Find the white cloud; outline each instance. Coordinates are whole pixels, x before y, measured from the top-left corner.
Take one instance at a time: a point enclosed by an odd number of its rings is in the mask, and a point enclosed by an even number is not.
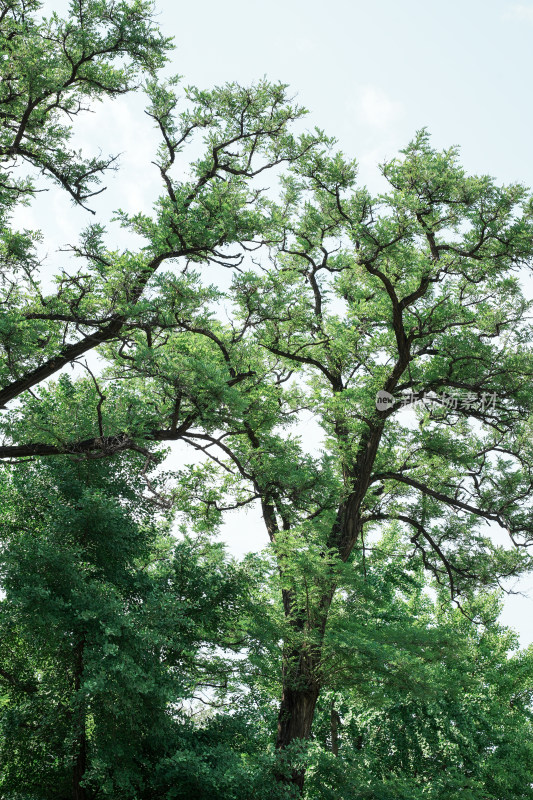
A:
[[[533,5],[517,4],[513,4],[509,9],[505,16],[509,19],[524,20],[529,22],[533,22]]]
[[[357,104],[359,113],[364,123],[376,128],[386,128],[403,113],[403,107],[401,103],[390,98],[383,90],[378,87],[370,85],[361,87]]]

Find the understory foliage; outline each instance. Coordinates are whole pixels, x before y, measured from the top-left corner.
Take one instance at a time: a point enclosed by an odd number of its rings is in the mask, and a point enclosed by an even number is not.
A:
[[[247,583],[245,572],[225,562],[220,546],[186,538],[176,542],[169,534],[168,521],[155,517],[153,505],[143,497],[143,479],[131,480],[128,474],[135,465],[123,459],[103,462],[58,461],[24,465],[4,476],[1,492],[3,514],[1,580],[5,595],[0,604],[0,642],[3,709],[0,735],[2,796],[70,797],[75,764],[81,769],[87,796],[134,797],[152,785],[150,776],[169,749],[177,730],[188,725],[183,703],[204,683],[223,683],[228,669],[223,644],[241,636],[240,610]]]
[[[350,800],[523,800],[530,797],[532,651],[518,652],[514,635],[498,624],[502,585],[531,568],[533,497],[531,304],[521,287],[533,263],[533,200],[527,188],[465,173],[456,148],[436,151],[425,129],[380,169],[387,188],[376,197],[357,183],[357,166],[321,131],[296,133],[304,115],[283,84],[227,85],[202,90],[161,74],[173,44],[158,30],[152,5],[144,0],[75,0],[64,17],[43,18],[39,0],[0,0],[0,581],[0,799],[25,800],[184,798]],[[142,89],[160,145],[150,166],[160,180],[160,194],[151,209],[117,210],[111,221],[98,210],[105,177],[118,166],[116,154],[94,156],[78,146],[74,122],[94,105]],[[16,210],[50,188],[66,194],[86,220],[57,267],[44,257],[48,231],[18,228]],[[236,563],[215,538],[231,511],[253,505],[261,511],[268,548]],[[161,445],[181,443],[166,465]]]
[[[516,636],[496,624],[500,606],[495,596],[479,597],[470,611],[484,620],[475,626],[444,597],[429,599],[420,570],[403,577],[398,571],[398,536],[390,531],[361,565],[360,553],[344,570],[341,596],[331,616],[322,666],[324,687],[310,741],[293,745],[281,758],[275,754],[273,737],[282,654],[279,645],[286,623],[278,598],[279,577],[271,555],[249,556],[239,565],[226,558],[221,547],[200,536],[170,537],[168,513],[155,515],[141,476],[132,480],[135,464],[118,457],[104,461],[57,460],[19,465],[5,474],[1,492],[3,547],[0,570],[5,595],[0,604],[1,712],[0,723],[0,796],[7,798],[70,798],[75,770],[83,765],[83,790],[86,798],[207,798],[213,795],[230,800],[290,798],[295,789],[271,780],[274,771],[306,763],[308,799],[351,798],[527,798],[529,767],[533,753],[532,732],[533,652],[516,652]]]

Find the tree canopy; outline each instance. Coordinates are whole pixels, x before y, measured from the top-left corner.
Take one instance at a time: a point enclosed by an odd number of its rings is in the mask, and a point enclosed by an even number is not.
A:
[[[73,1],[67,19],[40,17],[38,0],[0,3],[0,160],[1,365],[2,567],[0,678],[4,692],[0,747],[6,755],[0,785],[5,798],[180,797],[334,797],[530,798],[530,779],[518,764],[531,756],[531,655],[511,655],[513,637],[497,625],[498,593],[506,579],[532,567],[531,307],[520,282],[533,259],[533,199],[528,189],[465,173],[456,148],[438,152],[424,129],[394,158],[380,167],[388,188],[376,197],[357,183],[357,168],[322,131],[297,133],[305,110],[294,104],[285,86],[263,80],[250,87],[231,84],[204,91],[161,76],[172,43],[157,29],[149,2]],[[131,235],[131,247],[120,248],[97,216],[68,247],[69,265],[57,271],[52,289],[43,289],[39,244],[47,232],[16,229],[14,210],[51,185],[88,212],[116,158],[79,152],[71,122],[94,102],[142,88],[161,143],[155,159],[162,190],[150,213],[117,211],[114,219]],[[260,507],[270,544],[267,555],[235,565],[212,540],[227,512],[253,504]],[[162,475],[165,443],[180,440],[195,456]],[[168,534],[175,513],[181,521],[181,540]],[[199,702],[211,710],[195,722]],[[212,692],[198,700],[198,685]]]

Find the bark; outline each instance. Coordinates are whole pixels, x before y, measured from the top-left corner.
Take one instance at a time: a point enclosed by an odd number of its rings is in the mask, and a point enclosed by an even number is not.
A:
[[[282,674],[282,694],[278,718],[276,749],[282,751],[296,741],[307,741],[310,737],[313,718],[321,687],[319,673],[323,637],[327,618],[327,611],[331,602],[332,592],[322,597],[322,621],[316,623],[320,633],[320,642],[311,648],[301,646],[284,655]],[[277,780],[296,786],[302,793],[305,777],[305,768],[294,768],[290,775],[277,775]],[[290,591],[284,597],[286,614],[290,614]],[[293,621],[294,627],[301,630],[305,627],[301,618],[296,617]]]
[[[283,690],[278,718],[278,724],[276,748],[281,751],[296,740],[309,740],[316,705],[319,695],[319,686],[310,684],[304,688],[296,689],[286,685]],[[294,768],[289,776],[281,775],[276,776],[281,782],[295,785],[302,792],[305,776],[305,768],[298,769]]]
[[[282,589],[284,611],[295,633],[301,636],[307,630],[312,630],[314,642],[312,646],[301,644],[284,653],[282,673],[282,694],[278,718],[276,749],[281,752],[295,741],[305,741],[309,739],[316,706],[321,689],[320,666],[322,654],[322,647],[329,611],[336,586],[332,575],[330,584],[321,597],[316,616],[310,616],[310,608],[297,610],[293,592],[289,589]],[[302,792],[305,778],[305,768],[293,770],[289,777],[279,774],[275,777],[281,782],[293,784]]]
[[[309,739],[316,704],[319,694],[319,686],[310,686],[303,689],[296,689],[286,686],[283,690],[278,717],[278,728],[276,745],[278,749],[283,749],[296,739]]]
[[[85,789],[81,784],[87,766],[86,757],[86,737],[85,730],[82,730],[78,739],[78,750],[73,769],[73,800],[86,800],[87,797]]]

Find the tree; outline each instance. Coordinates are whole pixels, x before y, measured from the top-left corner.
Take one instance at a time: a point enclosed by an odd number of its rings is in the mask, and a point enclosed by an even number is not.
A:
[[[3,329],[0,407],[12,402],[98,346],[116,341],[123,356],[129,355],[136,331],[142,331],[145,349],[157,346],[168,328],[191,325],[218,293],[202,286],[197,273],[187,271],[196,263],[239,264],[244,249],[256,246],[268,234],[271,223],[260,187],[253,186],[253,178],[271,167],[294,160],[324,137],[293,137],[287,128],[305,112],[287,101],[286,87],[262,82],[248,89],[233,85],[205,92],[189,87],[181,113],[177,113],[176,78],[160,84],[156,77],[171,43],[154,28],[151,5],[143,2],[101,4],[95,0],[72,3],[69,19],[62,21],[55,14],[48,22],[37,19],[38,1],[3,3],[0,21],[3,46],[1,111],[3,123],[0,145],[3,173],[0,201]],[[19,180],[13,172],[23,161],[37,169],[85,208],[91,197],[103,190],[97,186],[116,158],[85,158],[71,146],[72,132],[68,121],[85,110],[85,103],[130,91],[140,77],[149,99],[148,113],[161,133],[162,143],[157,159],[163,190],[152,216],[117,214],[121,224],[142,237],[146,244],[137,252],[106,247],[104,227],[98,223],[89,225],[71,251],[84,266],[56,275],[57,292],[45,296],[40,289],[40,265],[35,248],[41,232],[12,230],[9,220],[17,203],[30,201],[38,189],[30,176]],[[0,451],[2,458],[71,451],[84,452],[125,449],[138,431],[117,429],[104,436],[98,409],[94,410],[95,435],[84,442],[33,442],[5,445]],[[171,439],[187,428],[196,411],[175,390],[166,433]],[[179,180],[171,173],[179,152],[202,135],[204,152],[192,163],[189,180]],[[164,263],[178,264],[178,269],[161,275]],[[230,386],[243,377],[229,373],[225,380]],[[237,252],[227,251],[227,244],[236,244]]]
[[[155,514],[152,500],[145,495],[142,474],[127,458],[102,461],[58,459],[19,465],[4,473],[0,493],[3,512],[0,573],[5,595],[0,602],[0,686],[3,696],[0,717],[0,792],[3,797],[74,798],[78,800],[100,796],[119,798],[152,797],[155,790],[168,792],[166,762],[185,749],[188,780],[193,782],[195,754],[186,709],[202,685],[225,685],[228,673],[227,652],[239,647],[248,581],[245,571],[225,562],[221,546],[185,537],[176,542],[169,534],[168,512]]]
[[[309,737],[316,703],[320,693],[324,639],[342,568],[383,523],[395,522],[412,546],[411,559],[419,560],[456,601],[477,587],[489,588],[531,564],[526,548],[531,542],[531,343],[528,322],[530,304],[521,293],[519,270],[530,266],[532,250],[532,201],[523,186],[498,187],[490,177],[466,177],[454,149],[440,153],[431,148],[428,135],[422,131],[401,155],[381,168],[391,191],[375,199],[355,186],[356,166],[339,155],[315,154],[299,160],[285,180],[285,197],[277,212],[283,234],[279,245],[271,248],[271,266],[235,277],[233,291],[250,343],[262,355],[261,382],[247,390],[248,401],[233,431],[205,436],[210,446],[221,445],[237,486],[251,485],[251,498],[258,498],[280,570],[287,631],[278,732],[279,749]],[[313,459],[298,440],[280,429],[301,408],[311,413],[324,434],[324,453]],[[510,547],[494,544],[488,524],[509,534]],[[297,769],[290,780],[302,788],[305,771]],[[223,346],[230,352],[237,339],[228,337]],[[294,374],[299,377],[289,390],[283,387]]]
[[[530,565],[525,546],[531,543],[531,340],[527,319],[530,305],[521,292],[518,270],[531,265],[533,205],[527,190],[519,184],[500,188],[489,177],[468,177],[460,167],[456,149],[437,153],[422,131],[398,158],[381,167],[390,191],[376,198],[356,185],[356,164],[335,153],[332,142],[319,132],[295,138],[288,128],[303,112],[288,103],[284,86],[225,87],[206,92],[189,89],[185,110],[177,114],[176,81],[159,84],[154,75],[166,45],[150,28],[149,48],[139,50],[138,25],[150,25],[146,6],[112,6],[132,36],[125,36],[99,4],[86,3],[66,24],[54,19],[50,36],[20,4],[6,6],[2,19],[9,51],[5,60],[6,159],[26,158],[52,176],[66,163],[61,184],[77,202],[86,202],[94,178],[106,167],[65,152],[69,132],[57,120],[76,109],[79,95],[102,95],[129,86],[122,70],[110,73],[109,60],[119,45],[132,58],[132,69],[148,70],[149,112],[163,136],[158,161],[164,191],[152,215],[117,213],[119,221],[146,242],[138,252],[107,247],[102,225],[89,226],[71,252],[85,264],[77,273],[59,275],[57,293],[46,296],[40,291],[32,234],[11,231],[8,218],[12,204],[35,189],[6,177],[3,227],[4,313],[0,339],[4,354],[2,403],[23,400],[4,416],[3,459],[74,454],[96,457],[130,449],[150,456],[154,443],[181,439],[212,460],[209,466],[182,470],[173,493],[177,504],[213,528],[225,509],[259,501],[279,567],[286,626],[278,741],[280,753],[308,738],[321,689],[325,636],[344,568],[383,524],[396,523],[412,547],[411,557],[449,588],[455,601],[480,586],[488,589]],[[323,455],[312,456],[288,427],[305,410],[323,432]],[[43,382],[94,348],[105,362],[98,371],[85,364],[86,378],[42,386]],[[196,135],[205,133],[205,153],[193,163],[189,181],[173,177],[177,153]],[[230,290],[205,285],[195,264],[238,267]],[[284,163],[283,197],[278,204],[263,194],[256,176]],[[485,524],[506,530],[514,547],[495,546]],[[31,41],[38,69],[22,71],[23,42]],[[45,69],[51,48],[67,72]],[[288,780],[301,790],[304,769],[297,767]],[[95,40],[103,30],[110,32],[112,47]],[[216,303],[232,314],[229,324],[215,309]],[[17,89],[7,65],[23,77]],[[247,252],[261,245],[266,252],[252,257]],[[33,141],[32,119],[43,142]]]

